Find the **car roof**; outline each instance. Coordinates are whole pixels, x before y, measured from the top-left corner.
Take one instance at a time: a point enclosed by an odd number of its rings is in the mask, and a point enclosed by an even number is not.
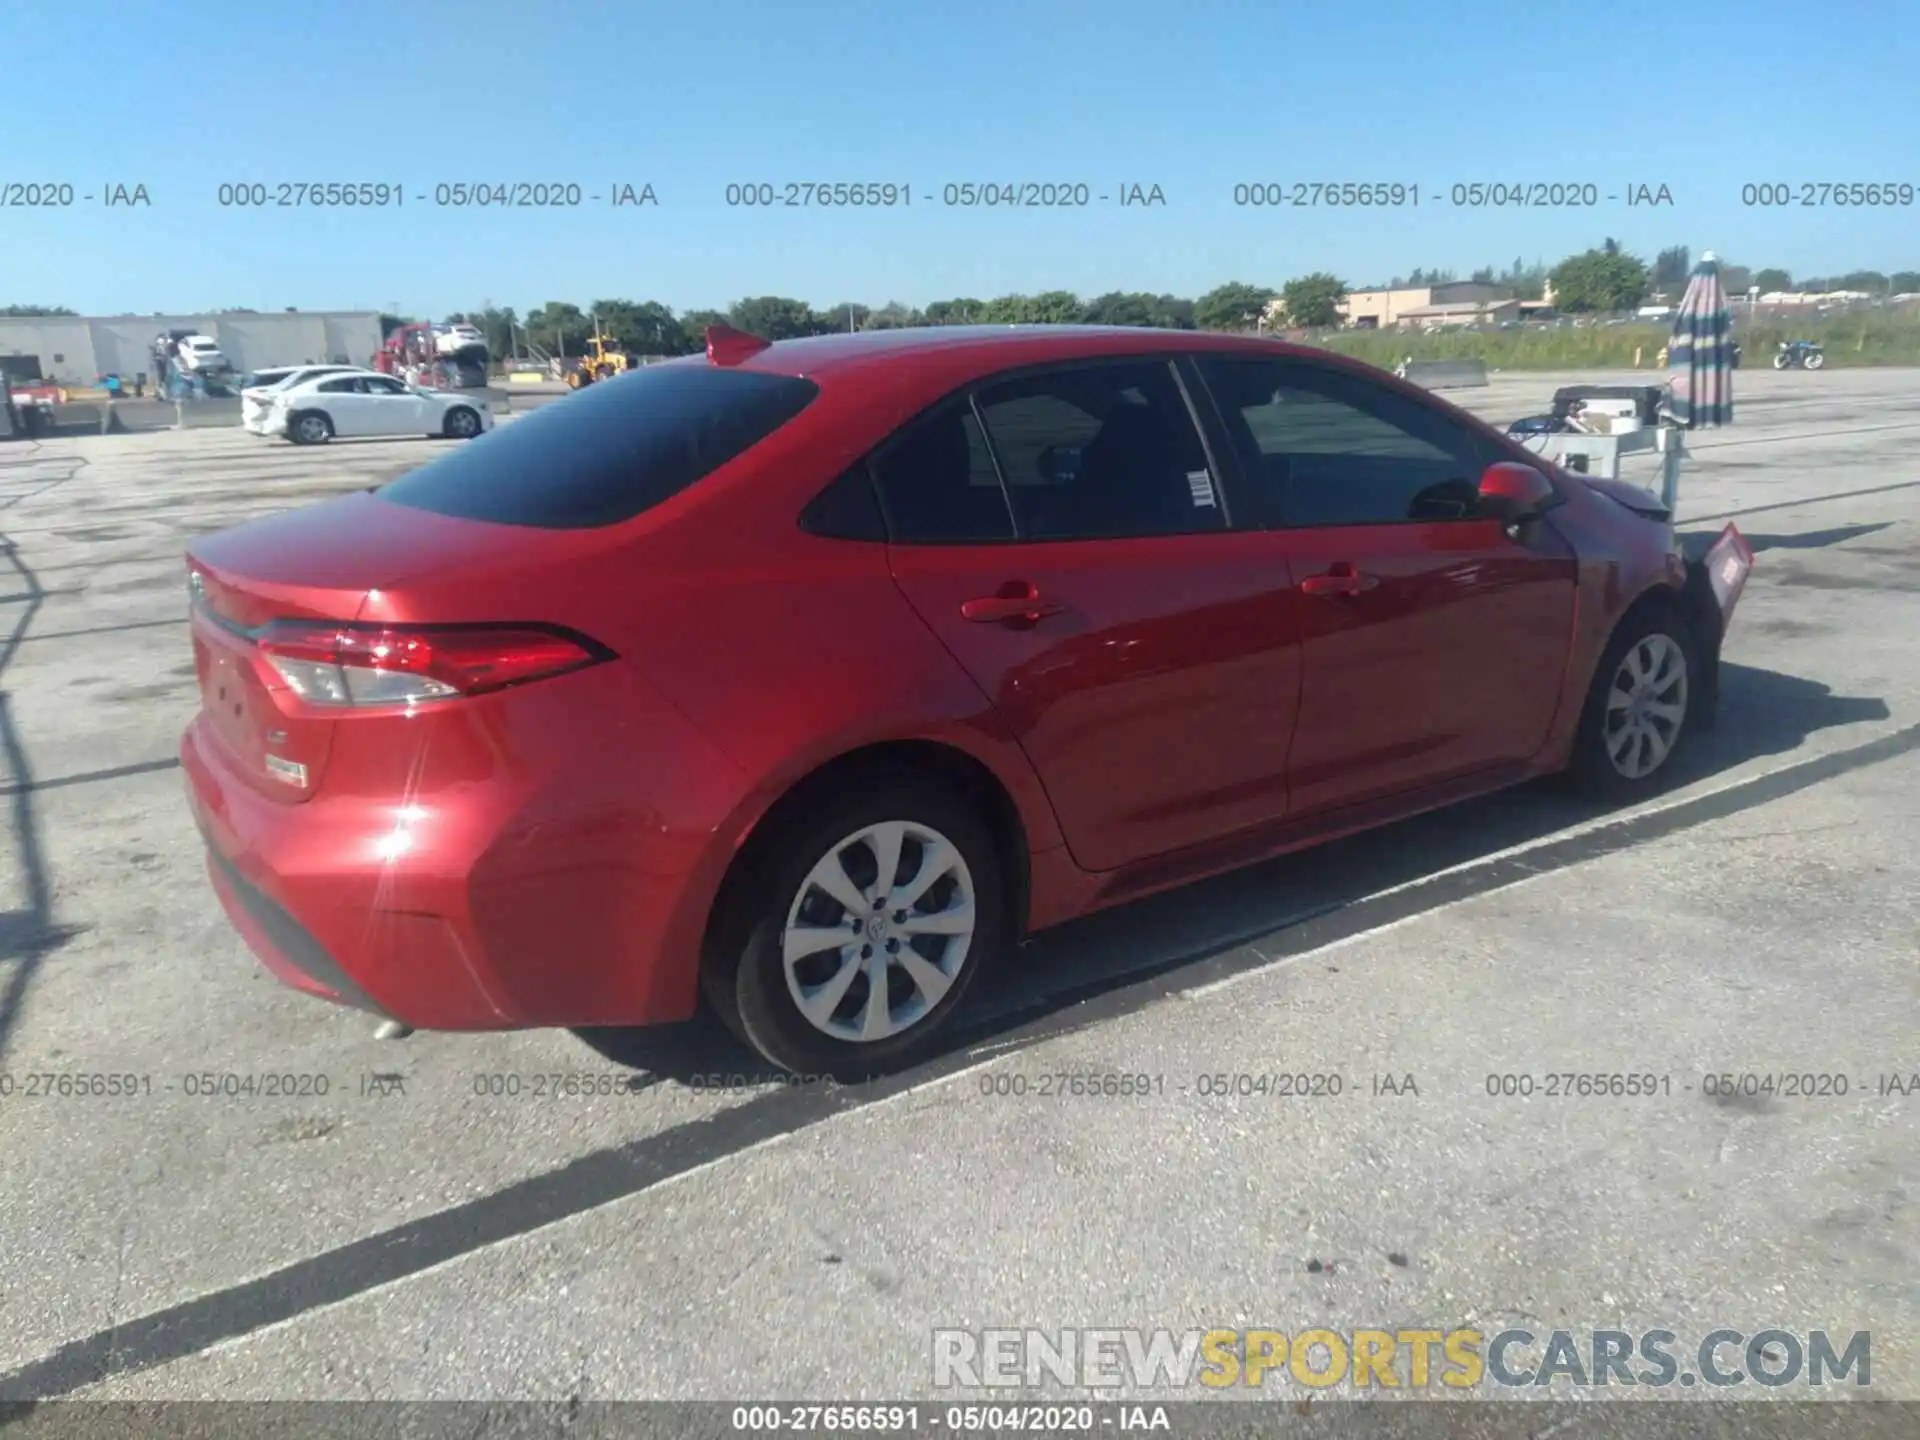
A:
[[[381,372],[354,368],[342,368],[316,373],[293,388],[303,388],[308,385],[344,378],[363,378],[377,375]],[[319,372],[324,367],[310,367]]]
[[[367,373],[378,373],[359,366],[317,363],[261,367],[249,373],[256,375],[278,374],[288,376],[304,372]]]
[[[1212,351],[1332,359],[1330,352],[1259,337],[1216,332],[1091,325],[980,325],[910,327],[821,336],[777,342],[729,368],[821,378],[855,376],[862,372],[892,369],[905,361],[940,372],[957,383],[968,376],[1013,367],[1106,356]],[[697,355],[691,363],[712,363]]]

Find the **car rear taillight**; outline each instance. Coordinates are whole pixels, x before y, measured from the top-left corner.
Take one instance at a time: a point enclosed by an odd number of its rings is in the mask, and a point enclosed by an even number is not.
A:
[[[586,638],[545,626],[370,626],[287,620],[271,622],[258,633],[257,644],[265,659],[301,699],[315,705],[364,706],[420,703],[482,694],[574,671],[612,658],[611,652]]]

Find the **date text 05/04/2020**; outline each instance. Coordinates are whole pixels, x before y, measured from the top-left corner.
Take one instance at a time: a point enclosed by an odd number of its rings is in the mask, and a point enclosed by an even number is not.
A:
[[[947,183],[936,187],[901,181],[745,180],[725,185],[722,199],[728,207],[768,209],[874,209],[911,208],[915,203],[942,208],[989,209],[1078,209],[1101,205],[1123,208],[1166,208],[1168,201],[1163,185],[1151,182],[1125,181],[1100,184],[1084,181],[991,180]]]
[[[1236,183],[1231,190],[1232,203],[1239,208],[1296,209],[1363,209],[1427,207],[1561,209],[1595,208],[1603,204],[1623,204],[1629,207],[1671,208],[1675,201],[1669,184],[1641,182],[1607,184],[1595,181],[1489,181],[1431,185],[1391,180],[1265,180]]]
[[[445,181],[413,190],[396,180],[374,181],[237,181],[221,183],[215,190],[215,204],[222,209],[402,209],[408,202],[440,209],[575,209],[590,205],[612,208],[657,208],[661,202],[653,184],[642,181],[611,181],[591,186],[568,180],[539,181],[501,181],[481,180]]]

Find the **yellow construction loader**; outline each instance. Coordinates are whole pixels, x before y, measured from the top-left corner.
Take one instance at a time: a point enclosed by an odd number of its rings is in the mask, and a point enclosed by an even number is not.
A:
[[[630,364],[628,355],[616,342],[597,332],[587,343],[587,353],[567,374],[568,387],[576,390],[599,380],[607,379],[626,371]]]

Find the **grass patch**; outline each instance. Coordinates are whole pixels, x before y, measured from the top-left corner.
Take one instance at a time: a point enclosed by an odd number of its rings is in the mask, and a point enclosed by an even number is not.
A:
[[[1326,331],[1309,333],[1305,342],[1388,369],[1405,359],[1424,360],[1479,359],[1491,369],[1524,370],[1657,368],[1659,351],[1670,342],[1671,328],[1655,322],[1624,325],[1505,331]],[[1902,309],[1828,318],[1780,319],[1765,317],[1751,324],[1736,317],[1734,337],[1742,347],[1743,368],[1767,367],[1781,340],[1808,339],[1825,347],[1828,368],[1920,365],[1920,309]]]

